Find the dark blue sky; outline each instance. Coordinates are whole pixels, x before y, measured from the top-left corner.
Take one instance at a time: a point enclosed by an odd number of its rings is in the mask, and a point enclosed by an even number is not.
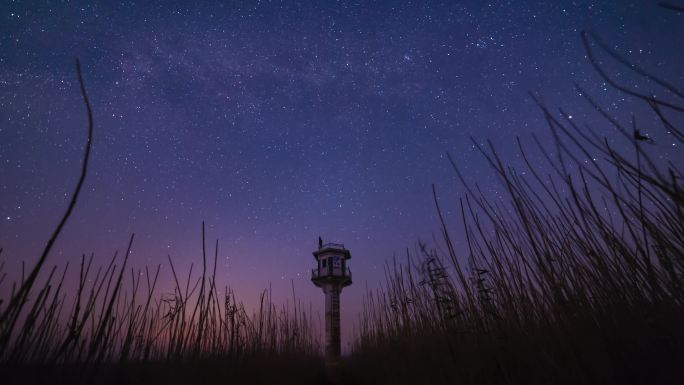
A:
[[[16,277],[18,260],[33,261],[64,209],[77,177],[85,135],[86,116],[75,81],[73,58],[79,56],[94,110],[95,130],[91,168],[82,197],[48,263],[76,262],[82,253],[94,252],[102,264],[136,232],[133,266],[164,264],[169,253],[181,267],[201,260],[200,225],[206,220],[209,239],[220,238],[220,280],[234,287],[243,300],[252,303],[270,282],[280,299],[289,298],[291,280],[299,296],[320,310],[324,296],[308,280],[318,236],[343,243],[351,250],[355,284],[346,290],[342,301],[348,330],[367,285],[372,288],[383,278],[382,263],[396,253],[401,255],[419,239],[430,241],[438,225],[432,202],[430,183],[436,183],[451,226],[458,231],[457,201],[463,195],[444,153],[450,152],[467,177],[495,199],[502,189],[468,139],[492,139],[512,166],[519,163],[514,137],[528,138],[534,132],[550,145],[543,118],[526,93],[537,90],[551,107],[562,107],[609,138],[615,135],[573,90],[575,81],[588,89],[614,116],[627,122],[632,111],[641,115],[659,147],[658,156],[681,163],[682,153],[646,111],[604,85],[584,57],[579,31],[590,27],[626,57],[681,87],[684,83],[684,54],[672,37],[684,36],[684,17],[645,1],[373,2],[253,2],[203,2],[190,6],[183,2],[45,2],[5,1],[0,4],[0,246],[12,277]],[[620,67],[607,63],[608,69],[627,85],[651,89]]]

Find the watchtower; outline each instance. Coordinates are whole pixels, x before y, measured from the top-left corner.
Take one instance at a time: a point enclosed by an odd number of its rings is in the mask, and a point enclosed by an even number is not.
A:
[[[313,255],[317,261],[318,267],[312,270],[312,281],[317,287],[321,287],[325,295],[325,330],[326,334],[325,343],[325,356],[328,363],[334,363],[340,355],[340,313],[339,300],[342,289],[352,284],[352,274],[347,266],[347,262],[351,257],[349,250],[345,249],[344,244],[332,243],[323,244],[322,240],[319,237],[319,246],[318,250],[314,251]]]

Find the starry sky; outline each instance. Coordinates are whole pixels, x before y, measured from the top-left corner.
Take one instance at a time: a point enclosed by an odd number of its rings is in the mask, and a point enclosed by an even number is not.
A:
[[[430,187],[436,183],[449,226],[459,232],[458,199],[463,193],[445,155],[448,151],[468,179],[496,199],[503,190],[470,141],[491,139],[512,166],[521,161],[514,144],[516,135],[525,139],[534,133],[550,145],[543,117],[526,93],[537,90],[551,107],[562,107],[606,136],[615,135],[574,91],[574,82],[586,88],[610,113],[623,120],[637,112],[659,146],[658,157],[675,162],[683,161],[681,152],[644,109],[605,85],[587,62],[578,33],[591,28],[621,54],[681,87],[684,83],[684,51],[676,49],[671,36],[684,36],[684,16],[645,1],[558,1],[294,2],[152,1],[5,1],[0,3],[0,245],[10,278],[17,277],[20,261],[34,262],[67,204],[77,179],[85,139],[86,117],[74,71],[74,58],[79,56],[94,112],[95,129],[90,171],[78,205],[47,263],[77,262],[82,253],[95,252],[97,262],[106,263],[116,249],[124,249],[130,233],[137,234],[131,264],[136,267],[167,265],[169,254],[181,270],[201,261],[201,223],[206,222],[208,244],[220,239],[218,280],[232,286],[245,303],[256,303],[260,290],[272,285],[276,301],[291,301],[291,284],[299,298],[322,313],[323,294],[309,282],[317,238],[344,243],[351,250],[354,284],[342,294],[344,333],[349,334],[367,287],[374,287],[384,278],[383,262],[396,254],[401,256],[420,239],[430,242],[439,229]],[[607,68],[630,87],[651,89],[620,67],[607,62]]]

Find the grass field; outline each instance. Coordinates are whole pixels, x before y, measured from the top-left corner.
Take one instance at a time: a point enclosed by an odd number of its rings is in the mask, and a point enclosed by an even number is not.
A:
[[[387,263],[385,288],[368,294],[358,336],[348,367],[372,383],[559,384],[675,384],[684,382],[684,307],[684,229],[682,175],[678,166],[652,155],[660,151],[634,119],[623,125],[595,102],[584,90],[577,88],[589,107],[599,114],[619,139],[632,142],[633,153],[619,153],[609,144],[613,141],[596,135],[591,127],[578,125],[564,110],[554,114],[533,95],[556,140],[556,149],[535,148],[518,140],[519,153],[527,167],[516,171],[500,158],[491,142],[486,149],[474,141],[505,188],[504,199],[493,199],[465,180],[452,160],[453,167],[467,193],[460,203],[464,232],[453,237],[447,229],[435,192],[435,205],[442,223],[440,247],[420,245],[401,262]],[[646,95],[633,94],[632,97],[649,105],[665,137],[680,146],[684,138],[673,122],[681,122],[683,108]],[[622,60],[594,35],[582,34],[590,61],[604,74],[594,56],[597,49]],[[528,156],[536,150],[546,155],[546,164],[533,163]],[[466,244],[467,256],[455,253],[454,238]],[[609,84],[619,86],[605,75]],[[672,96],[681,99],[681,91]]]
[[[579,125],[565,111],[553,112],[532,94],[556,141],[553,151],[538,147],[535,139],[517,141],[525,170],[512,169],[498,154],[493,144],[478,147],[505,189],[504,197],[491,198],[463,178],[456,163],[451,163],[465,193],[459,204],[464,232],[454,235],[448,230],[434,186],[435,207],[441,221],[441,239],[430,244],[421,243],[402,258],[387,262],[384,287],[367,293],[351,355],[345,357],[341,375],[343,383],[394,384],[448,383],[479,384],[676,384],[684,382],[684,195],[679,166],[652,155],[659,150],[634,119],[622,124],[597,104],[587,92],[578,88],[589,108],[601,116],[618,138],[633,144],[631,153],[619,153],[590,127]],[[7,295],[0,304],[0,378],[2,383],[245,383],[301,384],[326,382],[318,334],[310,313],[300,306],[286,308],[272,303],[269,291],[263,291],[258,312],[249,313],[230,289],[216,282],[216,254],[211,256],[202,233],[203,264],[194,271],[177,272],[169,258],[175,287],[171,295],[158,292],[159,266],[136,271],[127,267],[133,236],[126,251],[101,267],[85,254],[79,266],[75,293],[64,290],[67,267],[50,267],[46,262],[52,246],[74,207],[86,174],[91,140],[89,135],[80,180],[67,211],[37,263],[12,284],[0,264],[0,284]],[[668,139],[684,146],[684,136],[677,126],[684,112],[684,107],[646,94],[631,93],[630,97],[647,104]],[[605,74],[594,57],[595,49],[621,60],[592,34],[583,34],[589,59],[612,87],[622,87]],[[677,100],[684,98],[678,89],[636,69],[667,90]],[[534,151],[547,156],[542,166],[527,158]],[[456,243],[465,244],[466,255],[458,254]],[[88,99],[82,82],[83,98],[90,112]]]

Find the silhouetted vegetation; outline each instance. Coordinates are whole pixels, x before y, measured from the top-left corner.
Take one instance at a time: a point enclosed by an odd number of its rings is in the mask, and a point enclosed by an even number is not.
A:
[[[439,247],[421,243],[414,252],[407,251],[405,262],[387,262],[385,287],[367,294],[352,353],[346,360],[341,377],[375,384],[463,383],[468,384],[566,384],[681,383],[684,373],[684,279],[684,198],[679,167],[653,156],[649,148],[663,145],[655,132],[640,125],[634,116],[626,126],[599,105],[582,87],[576,86],[579,93],[620,139],[631,142],[633,152],[621,153],[606,139],[562,110],[553,113],[536,94],[531,95],[546,120],[556,145],[551,154],[536,137],[516,142],[526,173],[508,166],[489,142],[486,147],[472,140],[505,188],[505,199],[493,199],[465,179],[453,159],[448,157],[466,193],[459,206],[467,255],[460,255],[445,220],[433,185],[434,200],[441,224]],[[170,294],[157,289],[161,267],[136,270],[127,266],[134,236],[121,257],[116,252],[107,265],[98,268],[93,255],[81,257],[75,294],[63,289],[70,266],[46,268],[48,254],[75,205],[86,175],[93,130],[92,116],[80,69],[76,68],[90,120],[81,176],[67,210],[28,276],[10,284],[9,297],[0,299],[0,380],[4,383],[313,383],[322,379],[321,349],[311,315],[295,300],[293,309],[272,304],[270,291],[263,291],[258,312],[250,313],[229,288],[215,281],[219,241],[209,257],[202,226],[202,272],[178,272],[169,261],[175,287]],[[682,90],[628,62],[592,33],[582,33],[588,59],[608,85],[648,105],[671,141],[684,146],[684,134],[676,126],[684,111]],[[596,57],[598,52],[666,91],[666,98],[640,93],[613,80]],[[547,161],[544,166],[529,158],[531,147]],[[0,285],[7,285],[3,268],[0,264]]]
[[[611,145],[612,141],[596,134],[592,127],[581,125],[565,111],[552,112],[536,95],[531,95],[545,117],[556,144],[554,150],[543,148],[535,136],[531,145],[547,160],[545,165],[530,160],[530,150],[520,138],[517,145],[526,169],[519,171],[507,165],[490,142],[485,147],[472,140],[503,184],[505,199],[493,199],[465,179],[454,161],[449,158],[465,192],[459,206],[465,232],[458,237],[467,245],[467,255],[458,255],[435,194],[435,205],[441,221],[441,248],[430,248],[421,243],[415,252],[407,251],[406,262],[386,264],[386,284],[381,290],[368,293],[348,370],[371,383],[407,384],[424,383],[505,384],[675,384],[684,380],[684,294],[684,230],[682,176],[679,166],[650,155],[664,141],[684,146],[684,138],[673,122],[682,117],[683,107],[662,97],[639,93],[612,80],[596,56],[597,50],[642,77],[666,90],[665,94],[676,100],[684,97],[679,89],[626,61],[590,32],[581,34],[590,61],[606,83],[648,104],[666,133],[658,138],[632,118],[629,125],[623,125],[578,86],[577,91],[620,137],[633,143],[633,153],[620,153]]]
[[[133,240],[132,236],[122,260],[115,255],[106,267],[94,268],[93,255],[82,257],[78,273],[77,293],[66,293],[63,288],[68,266],[59,272],[53,267],[43,285],[36,290],[29,309],[21,316],[19,326],[11,336],[9,328],[3,328],[0,372],[5,383],[65,382],[106,383],[136,383],[163,380],[167,383],[214,382],[229,378],[247,383],[288,383],[307,378],[313,383],[321,366],[318,341],[311,314],[304,311],[301,303],[290,309],[272,304],[270,291],[263,291],[257,313],[249,313],[228,287],[218,290],[215,277],[217,252],[213,258],[213,265],[208,267],[205,252],[202,271],[194,276],[192,266],[185,277],[179,277],[169,259],[176,286],[172,294],[155,291],[161,268],[138,271],[125,269]],[[268,371],[260,371],[259,366],[268,367]],[[12,287],[22,286],[22,281]]]
[[[122,383],[163,382],[167,383],[224,382],[227,377],[238,383],[288,383],[313,382],[321,375],[322,363],[319,357],[319,343],[310,310],[307,314],[294,297],[294,308],[278,307],[272,302],[270,290],[262,292],[258,313],[249,313],[228,287],[218,287],[216,272],[219,244],[216,240],[213,259],[208,260],[203,223],[202,228],[202,271],[193,275],[193,265],[184,276],[178,275],[169,256],[169,263],[175,284],[173,293],[161,293],[156,289],[162,266],[142,271],[127,268],[134,238],[132,234],[125,253],[120,258],[117,251],[106,266],[96,268],[93,255],[81,257],[75,294],[64,291],[69,265],[60,270],[54,265],[42,281],[37,278],[44,269],[48,255],[75,206],[86,176],[93,134],[93,118],[78,60],[75,67],[88,116],[88,134],[80,177],[67,209],[28,276],[12,284],[9,299],[0,299],[0,378],[3,383]],[[6,278],[3,262],[0,266],[0,286]]]

